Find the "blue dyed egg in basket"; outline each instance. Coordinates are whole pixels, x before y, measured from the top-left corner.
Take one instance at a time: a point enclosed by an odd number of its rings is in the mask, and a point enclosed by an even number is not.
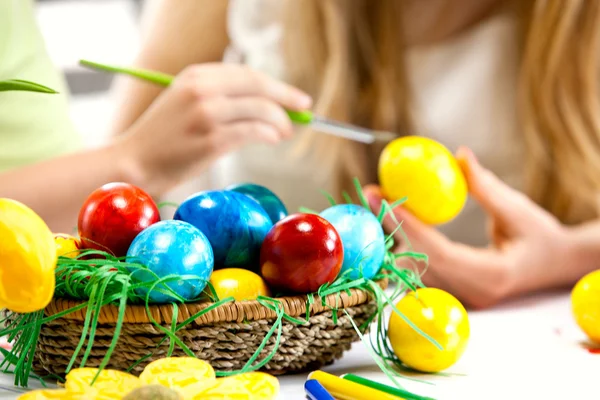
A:
[[[225,189],[244,194],[259,203],[267,213],[274,224],[288,215],[287,208],[279,197],[269,189],[261,185],[250,183],[244,183],[230,186]]]
[[[260,256],[260,249],[265,237],[273,225],[271,220],[264,209],[257,202],[242,194],[234,191],[204,191],[196,194],[185,200],[178,208],[173,219],[189,222],[205,234],[211,244],[215,259],[215,267],[236,267],[257,270]]]
[[[369,279],[375,276],[382,266],[386,251],[385,246],[385,235],[382,227],[376,216],[369,210],[361,206],[352,204],[340,204],[328,208],[319,214],[332,224],[341,237],[344,250],[344,260],[340,274],[347,273],[352,280],[362,277]]]
[[[156,282],[157,278],[162,278],[169,275],[194,276],[194,279],[170,281],[157,285],[155,289],[150,292],[149,299],[151,303],[168,303],[177,300],[171,294],[159,290],[159,288],[166,289],[166,285],[185,300],[191,300],[199,297],[207,283],[213,270],[214,262],[213,251],[207,238],[201,231],[192,225],[183,221],[165,220],[154,224],[139,233],[133,241],[127,253],[127,261],[141,264],[145,266],[156,275],[143,268],[137,269],[131,267],[133,280],[140,282]],[[149,288],[140,288],[135,292],[143,298],[148,294]]]

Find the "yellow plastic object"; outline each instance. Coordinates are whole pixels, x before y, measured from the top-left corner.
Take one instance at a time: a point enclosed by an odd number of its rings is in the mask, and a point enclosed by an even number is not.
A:
[[[28,313],[42,309],[48,305],[54,293],[55,283],[56,250],[54,238],[52,233],[44,221],[32,210],[20,202],[1,197],[0,202],[0,273],[0,308],[6,308],[15,312]]]
[[[465,351],[470,335],[470,326],[467,312],[461,303],[452,295],[442,290],[434,288],[421,288],[414,292],[409,292],[396,304],[396,308],[416,326],[435,340],[443,347],[442,351],[430,341],[412,328],[398,313],[392,312],[389,323],[388,336],[394,352],[404,364],[416,370],[424,372],[438,372],[446,369],[456,363]]]
[[[102,370],[97,379],[91,384],[98,371],[96,368],[78,368],[70,371],[66,376],[65,389],[71,393],[83,393],[95,399],[119,399],[133,390],[141,386],[141,381],[136,377],[127,373],[115,370],[106,369]]]
[[[407,200],[403,206],[425,223],[436,225],[448,222],[457,216],[463,208],[468,196],[467,182],[458,162],[449,150],[438,142],[428,138],[416,136],[408,136],[393,140],[388,144],[380,155],[378,169],[379,179],[383,194],[390,203],[406,196]]]
[[[41,389],[25,393],[18,397],[17,400],[95,400],[95,399],[86,395],[77,393],[71,393],[64,389]]]
[[[600,345],[600,269],[586,275],[580,279],[574,287],[571,294],[572,311],[577,324],[592,341]]]
[[[315,371],[308,375],[308,379],[312,379],[316,380],[334,397],[339,400],[401,400],[401,398],[354,382],[340,378],[334,375],[321,371]]]
[[[269,296],[270,292],[264,280],[257,274],[248,270],[236,268],[224,268],[213,272],[210,278],[210,282],[220,300],[232,296],[236,301],[253,300],[260,296]]]
[[[159,359],[148,364],[140,375],[140,381],[145,385],[158,384],[175,390],[184,395],[187,393],[190,387],[194,387],[200,384],[212,384],[215,380],[215,373],[211,365],[204,361],[191,357],[172,357]]]
[[[188,398],[192,400],[220,400],[224,399],[247,400],[275,400],[279,393],[280,386],[277,378],[269,374],[261,372],[251,372],[229,377],[216,379],[212,385],[206,385],[200,386],[193,392],[193,396]]]
[[[78,239],[72,236],[67,234],[57,233],[54,237],[56,248],[57,257],[61,256],[71,258],[76,258],[80,253],[80,249],[81,245]]]

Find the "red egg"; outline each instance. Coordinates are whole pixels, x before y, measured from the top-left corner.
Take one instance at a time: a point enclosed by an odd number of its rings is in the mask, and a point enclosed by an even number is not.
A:
[[[138,187],[125,183],[109,183],[96,190],[88,197],[79,213],[78,226],[79,235],[84,248],[104,251],[112,254],[117,257],[125,256],[132,241],[144,229],[160,220],[160,215],[157,206],[151,197]]]
[[[317,291],[322,284],[334,282],[340,271],[343,261],[343,246],[340,236],[333,226],[323,218],[314,214],[293,214],[281,220],[275,224],[266,237],[262,245],[260,262],[262,275],[269,285],[276,289],[300,293],[308,293]]]

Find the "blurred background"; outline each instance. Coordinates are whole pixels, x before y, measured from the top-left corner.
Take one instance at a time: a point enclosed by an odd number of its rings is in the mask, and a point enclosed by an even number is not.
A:
[[[140,17],[143,9],[152,5],[154,0],[36,0],[36,14],[40,28],[46,41],[47,48],[56,66],[62,70],[67,79],[71,93],[71,111],[72,117],[88,145],[93,146],[99,144],[105,139],[108,125],[114,113],[111,89],[112,75],[100,73],[79,67],[77,62],[81,59],[87,59],[105,63],[126,64],[132,61],[138,50],[140,35],[143,23]]]

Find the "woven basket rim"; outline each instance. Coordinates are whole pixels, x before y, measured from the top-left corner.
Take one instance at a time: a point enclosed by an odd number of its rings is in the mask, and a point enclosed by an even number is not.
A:
[[[213,309],[194,320],[197,325],[208,325],[223,322],[241,322],[246,321],[269,320],[277,318],[276,312],[264,306],[255,300],[227,303]],[[341,309],[366,303],[369,299],[370,293],[362,289],[352,288],[349,295],[345,291],[325,296],[325,306],[318,296],[314,295],[314,301],[310,306],[310,316],[331,310],[331,306]],[[308,295],[297,295],[277,298],[283,306],[286,314],[293,317],[299,317],[305,315],[307,310]],[[132,324],[148,324],[152,322],[144,305],[127,305],[123,323]],[[152,318],[157,324],[171,324],[173,315],[173,304],[153,305],[148,306]],[[70,309],[82,304],[81,300],[54,298],[45,309],[45,315],[51,316]],[[177,322],[181,323],[214,303],[208,302],[178,304]],[[101,308],[98,323],[116,324],[118,317],[118,307],[114,305],[108,305]],[[69,320],[85,321],[87,307],[65,315],[61,317]],[[385,278],[376,282],[383,289],[387,288],[389,279]]]

